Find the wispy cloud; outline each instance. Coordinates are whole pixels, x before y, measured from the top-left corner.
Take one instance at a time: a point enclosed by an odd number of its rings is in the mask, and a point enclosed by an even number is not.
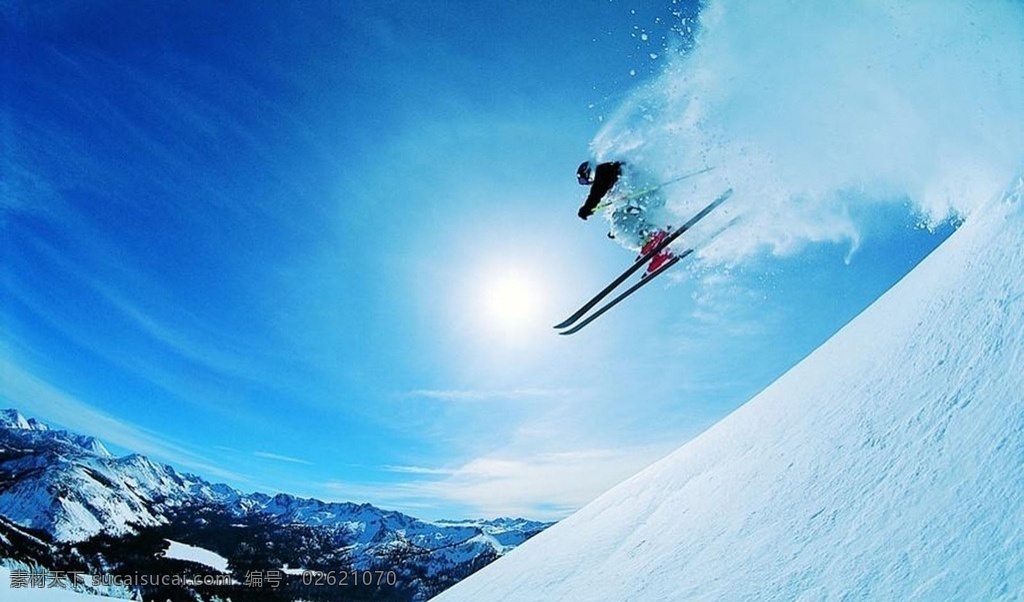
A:
[[[454,470],[439,468],[431,468],[415,466],[400,466],[386,465],[382,468],[388,472],[403,474],[432,475],[449,475],[454,474]]]
[[[149,277],[104,240],[100,234],[84,223],[79,223],[74,230],[80,234],[92,264],[85,266],[78,264],[45,241],[37,240],[33,242],[36,251],[69,278],[104,301],[107,305],[151,342],[187,361],[219,374],[252,382],[262,381],[270,371],[257,360],[249,348],[235,341],[231,333],[213,328],[199,316],[172,304],[154,305],[151,300],[173,298],[172,293]],[[132,282],[134,300],[109,282]],[[100,343],[91,342],[94,351],[103,352]],[[87,343],[90,337],[81,337]]]
[[[275,217],[283,225],[291,211],[237,193],[236,184],[219,165],[236,163],[240,154],[263,166],[273,164],[272,145],[246,119],[244,111],[233,110],[234,94],[222,97],[198,95],[172,78],[79,49],[46,47],[17,75],[23,88],[50,100],[7,123],[18,142],[5,151],[4,170],[14,175],[0,184],[0,223],[8,212],[36,213],[50,221],[59,236],[41,234],[52,229],[13,230],[27,237],[39,265],[13,273],[6,285],[19,288],[27,306],[60,328],[64,336],[187,400],[202,398],[193,391],[198,380],[160,365],[159,355],[174,354],[197,368],[209,384],[235,379],[261,386],[280,384],[285,358],[270,358],[276,345],[252,345],[253,329],[238,329],[209,311],[209,305],[187,304],[191,291],[178,289],[152,271],[151,255],[187,249],[179,240],[209,242],[214,249],[231,225]],[[193,269],[213,268],[224,285],[249,286],[248,282],[232,282],[231,252],[206,255],[190,254],[187,260]],[[284,120],[284,109],[243,81],[231,81],[246,90],[244,108]],[[47,279],[47,268],[68,287],[60,297],[82,301],[59,306],[31,282],[32,274]],[[122,210],[133,230],[146,231],[146,244],[140,247],[117,226],[96,218],[111,208]],[[114,345],[94,332],[95,323],[126,337]],[[231,141],[232,153],[220,150],[229,144],[199,145],[201,140]],[[141,353],[125,342],[156,347],[155,353]],[[124,169],[122,159],[135,156],[131,169]],[[217,79],[235,77],[228,73],[216,73]],[[88,319],[76,310],[89,307]],[[99,309],[111,312],[92,320]],[[166,58],[187,62],[186,55]],[[39,73],[60,73],[61,77],[43,76]],[[91,136],[105,139],[98,147]],[[83,129],[74,124],[86,122],[91,126]],[[162,227],[171,220],[176,228]]]
[[[546,520],[561,519],[664,455],[670,450],[660,446],[641,446],[621,449],[593,448],[517,455],[513,452],[478,457],[455,468],[385,467],[387,471],[424,477],[399,483],[365,483],[357,484],[334,481],[325,485],[323,494],[350,499],[367,499],[381,505],[435,514],[440,505],[458,508],[467,515],[484,517],[515,516]]]
[[[74,431],[95,436],[105,442],[173,464],[177,468],[184,467],[215,477],[239,483],[247,483],[251,480],[245,475],[225,469],[210,459],[147,429],[116,418],[77,398],[73,395],[26,370],[3,354],[0,358],[0,372],[3,382],[0,398],[8,405],[47,422],[58,424]]]
[[[257,451],[253,453],[256,457],[273,460],[291,463],[307,465],[312,465],[312,462],[306,460],[264,451]]]
[[[548,398],[566,399],[579,394],[577,390],[565,388],[517,388],[513,389],[496,390],[488,389],[419,389],[408,392],[407,396],[453,402],[468,401],[506,400]]]

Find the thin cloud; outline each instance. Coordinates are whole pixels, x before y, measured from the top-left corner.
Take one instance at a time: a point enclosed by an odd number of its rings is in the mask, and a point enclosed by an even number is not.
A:
[[[215,374],[261,385],[274,384],[265,377],[271,373],[246,346],[232,340],[230,333],[216,331],[196,316],[170,305],[160,308],[146,307],[141,303],[132,301],[124,294],[104,281],[131,282],[147,294],[135,296],[141,299],[164,299],[170,297],[169,292],[146,278],[141,270],[132,267],[122,259],[112,260],[118,254],[96,233],[83,224],[76,228],[82,235],[91,258],[105,258],[95,266],[104,274],[112,274],[114,278],[91,277],[78,265],[47,243],[36,241],[34,248],[50,262],[101,299],[151,342],[162,349]],[[181,391],[172,384],[179,380],[175,374],[169,374],[134,357],[110,351],[107,345],[80,334],[76,323],[68,321],[54,325],[98,354],[139,372],[154,383],[164,383],[173,394]],[[28,303],[30,297],[19,291]]]
[[[386,465],[382,467],[385,471],[402,474],[431,475],[450,475],[455,472],[449,469],[409,466],[400,466]]]
[[[534,399],[539,398],[563,399],[571,397],[579,393],[571,389],[561,388],[517,388],[504,390],[472,389],[419,389],[411,391],[406,395],[410,397],[417,397],[452,402],[499,400]]]
[[[426,516],[441,506],[460,508],[463,515],[484,517],[513,516],[542,520],[561,519],[666,454],[670,450],[654,445],[621,449],[594,448],[519,454],[511,452],[478,457],[454,469],[437,469],[417,467],[386,467],[389,471],[423,477],[399,483],[350,483],[335,481],[325,484],[320,494],[348,500],[364,499],[381,506],[415,510]]]
[[[312,465],[312,462],[306,460],[264,451],[257,451],[253,453],[256,457],[273,460],[291,463],[307,465]]]
[[[3,376],[4,387],[0,395],[6,404],[47,422],[51,422],[80,433],[94,436],[105,442],[173,464],[175,468],[186,467],[213,477],[243,483],[250,482],[247,476],[225,469],[207,458],[142,427],[114,418],[26,370],[5,355],[0,357],[0,372]]]

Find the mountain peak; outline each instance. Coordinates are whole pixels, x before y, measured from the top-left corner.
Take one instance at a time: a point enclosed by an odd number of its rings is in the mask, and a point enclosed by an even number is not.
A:
[[[45,433],[49,437],[80,448],[94,455],[108,458],[112,456],[103,443],[94,437],[72,433],[67,431],[51,429],[48,425],[33,418],[26,418],[19,410],[11,408],[0,410],[0,429],[16,431],[31,431],[39,433]]]
[[[11,429],[25,430],[44,431],[50,430],[48,426],[34,419],[28,419],[16,409],[8,409],[0,410],[0,427]]]

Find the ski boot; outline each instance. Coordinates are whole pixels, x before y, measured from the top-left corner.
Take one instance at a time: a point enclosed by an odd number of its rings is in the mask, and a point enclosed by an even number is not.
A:
[[[644,276],[646,278],[658,270],[668,261],[674,256],[669,248],[665,248],[651,259],[647,266]],[[669,230],[659,230],[648,238],[641,249],[640,254],[642,257],[659,245],[669,234]]]

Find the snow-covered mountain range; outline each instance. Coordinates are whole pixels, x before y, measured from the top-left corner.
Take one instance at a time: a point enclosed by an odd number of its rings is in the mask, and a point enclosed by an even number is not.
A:
[[[225,485],[211,483],[136,454],[116,458],[95,438],[53,429],[10,408],[0,412],[0,552],[4,557],[38,562],[46,547],[81,550],[96,541],[131,542],[151,538],[153,533],[202,546],[230,559],[237,568],[253,559],[241,560],[239,556],[261,557],[260,543],[275,549],[273,558],[264,558],[264,564],[317,569],[369,569],[385,565],[405,571],[410,581],[421,581],[414,594],[433,593],[501,555],[549,525],[522,519],[428,522],[366,504],[327,502],[284,494],[243,493]],[[108,549],[106,556],[117,557]]]

